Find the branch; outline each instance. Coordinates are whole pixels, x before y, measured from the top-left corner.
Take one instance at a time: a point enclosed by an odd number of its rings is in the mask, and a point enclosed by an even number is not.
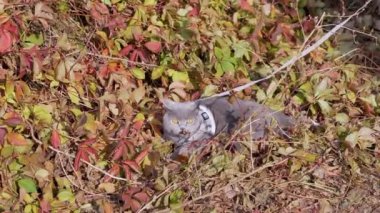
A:
[[[143,66],[150,67],[156,67],[159,65],[146,63],[141,62],[137,62],[122,58],[109,56],[106,56],[98,54],[90,53],[85,53],[88,55],[94,56],[99,58],[103,58],[107,59],[112,60],[122,61],[127,68],[128,66],[128,64]]]
[[[297,61],[316,49],[333,35],[340,29],[351,19],[361,13],[368,5],[372,0],[368,0],[366,3],[353,14],[346,18],[344,21],[337,25],[323,36],[316,42],[312,45],[307,48],[300,53],[295,56],[288,61],[269,75],[265,77],[258,80],[249,82],[243,85],[237,87],[233,89],[208,97],[201,99],[204,100],[209,99],[214,97],[218,97],[230,95],[232,91],[233,92],[238,92],[250,87],[258,83],[269,79],[273,77],[273,76],[286,68],[291,66]]]

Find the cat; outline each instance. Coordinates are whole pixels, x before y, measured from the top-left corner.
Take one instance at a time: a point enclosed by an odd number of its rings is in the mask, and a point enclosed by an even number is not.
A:
[[[250,131],[253,140],[257,140],[265,136],[266,128],[271,126],[273,120],[276,121],[274,130],[278,133],[285,135],[284,129],[288,129],[294,127],[294,119],[286,115],[282,112],[273,110],[268,107],[253,101],[249,101],[238,99],[234,101],[230,102],[228,97],[225,96],[186,102],[176,102],[166,99],[163,100],[163,105],[165,109],[165,113],[163,117],[163,125],[164,139],[173,141],[178,146],[196,141],[208,140],[223,132],[231,134],[243,123],[247,121],[249,124],[242,128],[246,131]]]

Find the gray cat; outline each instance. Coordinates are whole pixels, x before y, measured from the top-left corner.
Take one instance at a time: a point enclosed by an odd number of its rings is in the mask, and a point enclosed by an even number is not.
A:
[[[249,125],[244,125],[243,130],[252,132],[252,139],[256,140],[264,137],[266,128],[272,124],[272,121],[276,121],[274,130],[278,133],[284,133],[283,130],[293,127],[294,123],[294,119],[281,112],[275,111],[265,106],[252,101],[248,101],[237,99],[231,103],[227,97],[214,97],[216,98],[202,99],[196,101],[179,103],[164,99],[163,104],[166,111],[163,118],[163,122],[164,138],[172,141],[177,145],[181,145],[185,143],[210,139],[223,131],[230,134],[241,124],[248,121]]]

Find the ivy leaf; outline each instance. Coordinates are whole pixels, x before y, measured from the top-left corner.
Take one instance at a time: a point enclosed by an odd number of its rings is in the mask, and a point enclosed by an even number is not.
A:
[[[232,47],[234,51],[234,57],[236,58],[240,58],[245,57],[248,61],[250,58],[249,52],[251,52],[251,47],[249,43],[246,41],[242,40],[232,44]]]

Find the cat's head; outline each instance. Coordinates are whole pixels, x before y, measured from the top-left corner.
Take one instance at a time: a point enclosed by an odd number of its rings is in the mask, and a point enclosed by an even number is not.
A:
[[[165,113],[163,117],[163,123],[164,133],[177,137],[182,137],[186,138],[192,135],[199,130],[202,120],[199,115],[199,104],[196,102],[174,102],[165,98],[163,101],[163,105],[165,109]]]

